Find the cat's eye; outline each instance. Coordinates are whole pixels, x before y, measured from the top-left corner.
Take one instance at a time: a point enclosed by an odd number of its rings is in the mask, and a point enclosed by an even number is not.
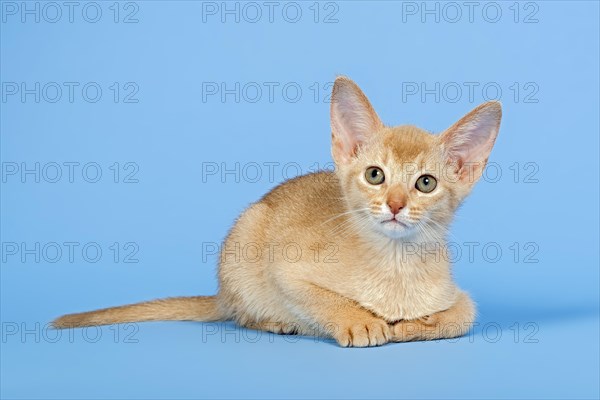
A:
[[[418,178],[418,179],[415,186],[417,190],[418,190],[424,193],[429,193],[433,191],[436,187],[437,185],[437,181],[433,176],[429,175],[423,175]]]
[[[379,185],[383,183],[385,179],[385,177],[384,173],[380,168],[376,167],[368,167],[365,173],[365,178],[370,184],[375,185]]]

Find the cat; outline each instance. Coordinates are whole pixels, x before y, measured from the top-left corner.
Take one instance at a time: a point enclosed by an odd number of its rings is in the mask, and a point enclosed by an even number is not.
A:
[[[358,85],[346,77],[337,77],[333,87],[331,105],[332,155],[336,166],[335,171],[308,174],[284,182],[246,209],[230,231],[221,250],[219,270],[219,291],[215,296],[176,297],[63,316],[52,322],[55,328],[67,328],[142,321],[173,320],[212,321],[232,320],[244,327],[284,334],[312,335],[334,339],[340,346],[351,347],[379,346],[386,343],[459,337],[468,332],[475,319],[475,304],[453,281],[448,257],[444,257],[445,239],[455,211],[481,176],[498,133],[502,111],[500,103],[493,101],[478,106],[441,134],[435,135],[413,126],[385,127]]]

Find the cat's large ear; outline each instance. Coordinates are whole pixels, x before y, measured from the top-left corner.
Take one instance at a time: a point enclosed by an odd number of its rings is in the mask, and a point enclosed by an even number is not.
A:
[[[346,77],[338,77],[334,83],[331,100],[331,107],[330,111],[331,117],[332,141],[332,156],[337,164],[343,164],[347,163],[354,157],[359,146],[371,135],[383,127],[382,123],[367,98],[355,82]]]
[[[458,172],[459,180],[466,184],[472,185],[481,177],[499,130],[502,113],[501,103],[492,100],[475,108],[443,133],[440,138],[447,163]]]

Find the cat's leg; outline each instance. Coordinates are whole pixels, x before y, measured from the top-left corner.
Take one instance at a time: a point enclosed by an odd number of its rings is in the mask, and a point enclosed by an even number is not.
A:
[[[475,319],[475,306],[473,302],[466,293],[460,292],[454,305],[448,309],[425,317],[413,320],[403,320],[394,324],[392,328],[392,341],[402,342],[406,341],[429,340],[458,337],[464,335],[471,327]]]
[[[391,335],[390,326],[386,321],[372,313],[355,302],[336,293],[309,282],[303,281],[293,281],[287,280],[281,294],[290,311],[298,316],[299,320],[303,321],[302,326],[311,325],[311,335],[333,337],[342,347],[358,347],[377,346],[389,342]]]

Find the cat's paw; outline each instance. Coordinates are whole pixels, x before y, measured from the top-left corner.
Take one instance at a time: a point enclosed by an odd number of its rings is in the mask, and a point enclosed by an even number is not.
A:
[[[421,321],[421,319],[414,320],[403,320],[396,323],[391,327],[392,339],[393,341],[400,342],[419,340],[422,336],[425,331],[432,328],[430,327],[434,325],[427,324]]]
[[[390,326],[383,320],[374,319],[367,321],[353,324],[342,327],[334,336],[339,345],[343,347],[362,347],[379,346],[389,342],[391,335]]]
[[[459,322],[451,320],[447,314],[441,313],[438,313],[412,320],[403,320],[396,323],[391,327],[392,337],[391,341],[402,342],[420,340],[429,340],[447,338],[453,338],[461,336],[468,331],[472,323],[464,322]]]
[[[427,333],[436,327],[440,321],[440,317],[438,313],[433,313],[435,314],[428,315],[412,320],[402,320],[397,322],[391,326],[392,340],[402,342],[407,341],[418,340],[422,337],[424,333]]]
[[[417,321],[427,326],[434,326],[440,322],[440,319],[439,314],[435,313],[436,314],[427,315],[423,317],[417,319]]]

